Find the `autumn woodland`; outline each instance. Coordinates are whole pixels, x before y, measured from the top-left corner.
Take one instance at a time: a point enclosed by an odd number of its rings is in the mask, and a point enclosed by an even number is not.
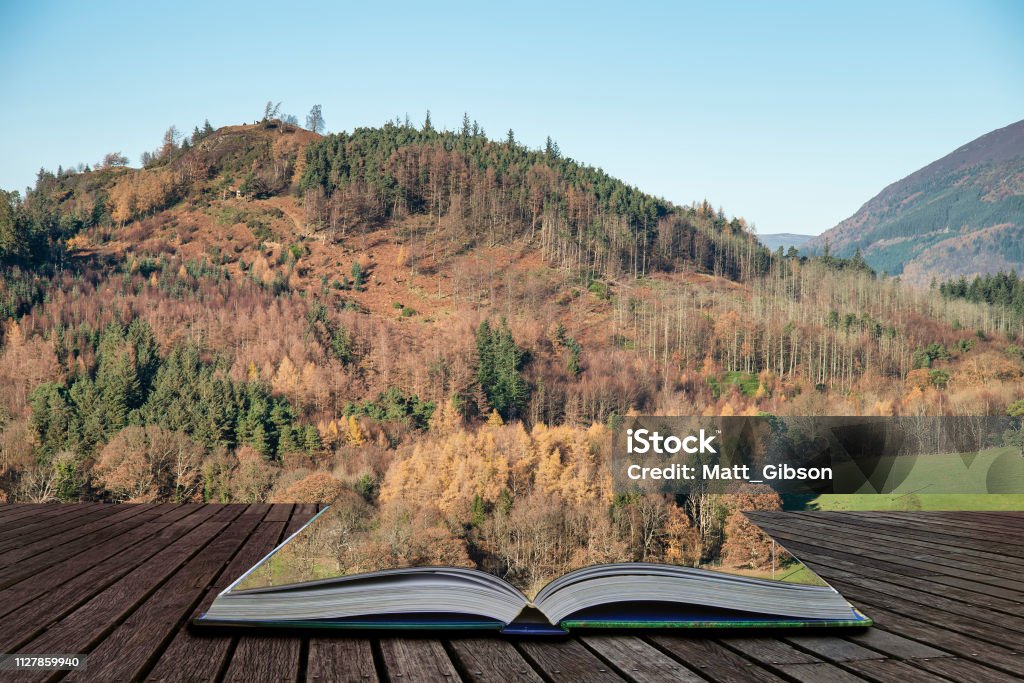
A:
[[[916,289],[872,271],[862,259],[767,251],[746,223],[705,201],[679,207],[562,155],[553,139],[532,149],[509,132],[495,139],[468,118],[455,132],[405,120],[323,136],[313,115],[304,128],[270,106],[257,123],[168,134],[138,169],[116,152],[94,165],[40,172],[34,189],[0,196],[0,501],[337,501],[333,556],[341,569],[374,569],[386,563],[478,564],[531,588],[561,572],[596,562],[640,559],[694,564],[719,555],[732,566],[763,570],[771,560],[769,543],[738,511],[780,507],[778,495],[753,488],[741,496],[676,500],[615,494],[608,469],[611,425],[627,414],[714,415],[1003,415],[1024,412],[1024,287],[1009,275]]]

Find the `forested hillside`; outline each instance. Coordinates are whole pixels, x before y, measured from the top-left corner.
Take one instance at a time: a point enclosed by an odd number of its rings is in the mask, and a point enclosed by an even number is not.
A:
[[[867,262],[875,268],[918,285],[928,285],[931,281],[1024,269],[1024,120],[982,136],[886,188],[851,217],[809,242],[807,246],[820,252],[827,246],[837,255],[850,256],[860,249]]]
[[[580,549],[604,538],[609,557],[696,558],[717,553],[727,541],[733,503],[709,501],[687,508],[615,496],[601,482],[608,425],[629,412],[684,414],[1001,414],[1022,397],[1021,311],[989,299],[910,289],[876,274],[860,258],[801,258],[763,249],[742,221],[704,202],[679,207],[563,156],[553,141],[532,150],[509,134],[495,142],[469,120],[455,133],[399,122],[325,137],[269,115],[256,124],[169,134],[139,169],[114,152],[94,167],[41,171],[35,187],[23,196],[6,192],[0,202],[0,498],[8,500],[226,501],[319,500],[345,494],[382,539],[407,538],[410,528],[438,548],[504,553],[512,517],[537,523],[590,516],[573,530]],[[757,505],[777,505],[777,497],[753,491]]]

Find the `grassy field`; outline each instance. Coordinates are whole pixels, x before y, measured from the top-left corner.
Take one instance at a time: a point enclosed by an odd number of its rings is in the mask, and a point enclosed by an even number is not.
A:
[[[800,495],[784,496],[784,508],[794,510],[1024,510],[1024,460],[1017,449],[1010,447],[985,449],[968,459],[957,453],[910,457],[897,457],[879,465],[879,471],[892,466],[882,488],[893,493],[877,494],[869,483],[859,491],[851,494],[826,494],[815,496]],[[837,469],[836,480],[843,481],[844,474]],[[882,479],[874,479],[874,484],[880,484]]]
[[[855,511],[878,510],[1011,510],[1024,511],[1024,495],[1016,494],[825,494],[815,497],[802,497],[798,499],[785,499],[784,508],[788,510],[851,510]]]

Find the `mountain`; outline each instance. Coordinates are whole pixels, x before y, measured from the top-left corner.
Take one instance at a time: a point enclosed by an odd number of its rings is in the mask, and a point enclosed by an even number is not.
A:
[[[784,251],[792,247],[798,249],[802,248],[814,236],[792,233],[778,233],[774,234],[759,234],[758,239],[760,243],[773,252],[782,247]]]
[[[501,462],[468,454],[519,452],[544,469],[547,482],[586,482],[605,427],[628,414],[884,414],[998,411],[1018,398],[1024,363],[1018,343],[1023,318],[998,297],[1013,282],[955,291],[913,291],[876,275],[857,258],[780,256],[761,246],[743,219],[727,217],[708,203],[678,206],[562,155],[553,141],[535,150],[509,136],[493,141],[471,123],[454,132],[393,123],[322,136],[275,119],[260,124],[197,129],[181,143],[170,133],[139,169],[112,153],[96,166],[42,171],[27,194],[0,193],[0,480],[0,500],[299,500],[343,484],[374,506],[397,476],[419,479],[417,472],[462,473],[441,498],[484,517],[523,493],[516,483],[490,485]],[[470,474],[466,463],[492,468]]]
[[[807,247],[820,253],[827,244],[835,255],[851,256],[859,249],[870,266],[918,285],[928,285],[933,279],[946,280],[960,276],[973,276],[1011,270],[1024,271],[1024,120],[981,136],[888,187],[866,203],[853,215],[808,243]]]

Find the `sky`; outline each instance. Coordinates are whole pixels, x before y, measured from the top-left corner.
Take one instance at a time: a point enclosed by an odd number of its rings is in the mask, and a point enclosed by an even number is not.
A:
[[[269,98],[302,121],[312,105],[321,103],[329,132],[379,125],[398,116],[420,122],[429,108],[434,127],[457,129],[466,111],[494,138],[511,128],[522,143],[539,148],[550,134],[564,154],[679,204],[706,199],[732,216],[744,216],[761,233],[820,233],[852,214],[882,188],[984,133],[1024,118],[1024,4],[1015,0],[807,2],[645,2],[390,3],[132,2],[0,2],[0,189],[22,189],[33,183],[37,169],[97,162],[106,152],[121,151],[137,164],[142,151],[155,149],[169,124],[188,131],[207,118],[215,127],[255,121]]]

